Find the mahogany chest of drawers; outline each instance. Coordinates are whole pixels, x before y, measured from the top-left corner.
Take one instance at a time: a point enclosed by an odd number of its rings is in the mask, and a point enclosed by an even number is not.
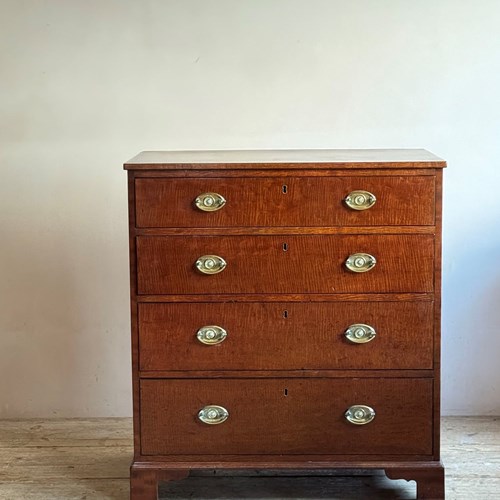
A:
[[[182,479],[196,469],[293,469],[364,468],[383,469],[390,478],[416,479],[418,498],[444,499],[444,473],[439,452],[441,190],[444,161],[424,150],[294,150],[286,151],[241,151],[143,152],[125,164],[129,178],[133,387],[135,452],[131,472],[131,499],[156,500],[158,481]]]

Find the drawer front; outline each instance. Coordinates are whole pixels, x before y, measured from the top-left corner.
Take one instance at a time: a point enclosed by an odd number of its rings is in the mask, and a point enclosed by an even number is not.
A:
[[[433,302],[347,302],[293,303],[139,303],[139,320],[140,370],[273,370],[316,369],[433,369]],[[345,335],[349,327],[358,324],[371,326],[375,331],[375,337],[368,328],[350,328],[351,341]]]
[[[388,292],[431,292],[433,288],[434,237],[430,235],[374,235],[262,236],[226,236],[222,237],[206,236],[137,236],[138,294],[154,294],[289,293],[365,293]],[[367,272],[360,273],[347,270],[345,264],[349,256],[356,253],[367,253],[375,257],[378,263]],[[206,255],[221,256],[227,264],[223,271],[216,274],[207,275],[197,270],[195,264],[200,257]]]
[[[141,380],[141,449],[143,455],[196,454],[210,455],[229,454],[241,455],[252,454],[344,454],[365,456],[385,454],[400,455],[429,455],[432,451],[432,380],[428,379],[291,379]],[[344,414],[352,405],[367,405],[375,411],[375,419],[364,425],[356,425],[348,422]],[[223,407],[230,414],[226,420],[216,425],[205,424],[198,417],[199,411],[211,405]]]
[[[434,225],[435,180],[433,176],[409,176],[365,177],[347,176],[340,177],[206,178],[174,179],[146,178],[136,179],[135,187],[136,205],[136,226],[141,227],[214,227],[251,226],[316,226],[411,225]],[[362,190],[375,195],[376,201],[370,208],[363,210],[350,209],[344,200],[351,192]],[[203,193],[217,193],[226,200],[224,206],[216,211],[206,211],[198,209],[194,200]]]

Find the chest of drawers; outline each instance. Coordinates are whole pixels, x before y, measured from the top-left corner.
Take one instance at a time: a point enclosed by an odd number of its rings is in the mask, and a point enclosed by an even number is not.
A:
[[[444,472],[439,455],[441,190],[444,161],[424,150],[295,150],[287,151],[241,151],[143,152],[125,164],[129,178],[133,387],[135,452],[131,472],[131,499],[156,500],[158,481],[183,479],[192,471],[207,469],[246,469],[297,470],[339,468],[384,469],[389,478],[416,480],[418,498],[444,499]]]

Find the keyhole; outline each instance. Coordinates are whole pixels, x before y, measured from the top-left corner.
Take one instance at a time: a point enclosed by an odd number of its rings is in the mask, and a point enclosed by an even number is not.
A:
[[[287,243],[283,243],[283,251],[287,252],[286,251],[288,250],[288,245]]]
[[[286,387],[284,390],[284,395],[285,397],[288,396],[288,390]]]
[[[283,316],[285,319],[288,318],[288,311],[286,310],[283,311]]]
[[[282,189],[283,194],[287,194],[287,185],[284,185],[283,184]]]

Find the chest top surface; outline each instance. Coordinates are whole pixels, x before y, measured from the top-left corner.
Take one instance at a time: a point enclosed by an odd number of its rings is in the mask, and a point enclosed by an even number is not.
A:
[[[210,150],[172,151],[143,151],[124,164],[124,170],[163,170],[200,169],[299,169],[304,168],[327,169],[361,169],[392,168],[396,169],[407,168],[446,168],[446,162],[442,159],[424,149],[311,149],[305,150],[293,149],[291,150]]]

